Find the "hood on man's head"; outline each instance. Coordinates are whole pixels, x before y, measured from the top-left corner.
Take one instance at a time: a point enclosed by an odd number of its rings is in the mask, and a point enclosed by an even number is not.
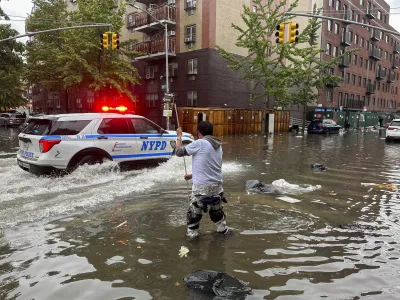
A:
[[[205,136],[204,135],[203,139],[208,141],[209,142],[210,142],[214,149],[218,149],[221,146],[222,142],[221,140],[213,136],[209,135]]]

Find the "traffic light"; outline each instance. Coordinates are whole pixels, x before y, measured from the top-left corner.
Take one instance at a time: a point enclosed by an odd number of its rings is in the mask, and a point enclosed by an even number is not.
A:
[[[104,50],[108,50],[109,48],[108,33],[104,33],[102,34],[101,35],[101,49]]]
[[[285,43],[284,42],[285,25],[284,23],[280,23],[282,24],[276,26],[276,28],[277,32],[275,33],[276,39],[276,43],[281,44]]]
[[[299,32],[297,29],[299,28],[299,24],[298,23],[290,22],[289,27],[289,43],[296,43],[298,42],[298,38]]]
[[[112,50],[117,50],[119,49],[119,45],[120,41],[119,40],[120,36],[118,34],[112,33]]]

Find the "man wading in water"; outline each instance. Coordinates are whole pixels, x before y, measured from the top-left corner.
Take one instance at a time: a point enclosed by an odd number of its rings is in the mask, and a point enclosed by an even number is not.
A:
[[[223,234],[229,233],[226,225],[225,216],[221,202],[227,202],[223,196],[222,177],[222,158],[223,152],[220,140],[213,136],[213,124],[207,121],[202,121],[197,125],[198,139],[187,146],[182,146],[182,129],[178,127],[177,132],[176,154],[178,157],[189,156],[193,156],[192,163],[192,174],[185,174],[184,179],[187,180],[193,179],[191,199],[187,215],[187,236],[192,238],[198,236],[198,231],[203,212],[207,212],[208,207],[211,220],[215,223],[218,233]]]

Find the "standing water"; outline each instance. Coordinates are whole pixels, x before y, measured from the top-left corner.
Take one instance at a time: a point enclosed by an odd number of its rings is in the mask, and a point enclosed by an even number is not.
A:
[[[400,292],[400,224],[399,194],[396,189],[400,183],[400,144],[386,144],[381,132],[349,132],[341,136],[325,136],[311,135],[303,138],[290,135],[227,137],[223,139],[224,161],[224,185],[228,202],[225,208],[233,234],[228,236],[218,236],[206,213],[202,219],[199,239],[190,242],[184,237],[188,192],[183,177],[184,169],[183,159],[175,157],[159,166],[123,171],[111,162],[102,165],[81,167],[76,172],[61,178],[36,177],[20,169],[16,164],[17,130],[0,130],[0,299],[86,299],[213,299],[191,293],[183,283],[182,278],[198,269],[208,269],[227,273],[249,283],[254,292],[248,299],[397,299]],[[251,194],[245,191],[245,181],[251,179],[279,186],[280,195]],[[321,163],[329,169],[323,172],[311,172],[311,163]],[[178,256],[182,245],[188,248],[187,258]],[[191,160],[186,159],[189,171]]]

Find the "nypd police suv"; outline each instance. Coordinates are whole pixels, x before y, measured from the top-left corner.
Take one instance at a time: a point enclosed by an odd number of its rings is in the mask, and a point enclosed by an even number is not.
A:
[[[121,163],[152,159],[167,159],[172,156],[177,135],[175,131],[167,131],[144,117],[132,114],[106,113],[80,113],[78,114],[70,114],[48,115],[32,118],[27,126],[19,136],[19,150],[17,156],[18,165],[24,170],[38,174],[67,173],[71,172],[81,165],[88,164],[100,163],[107,159]],[[187,133],[183,133],[183,143],[191,143],[194,137]]]

